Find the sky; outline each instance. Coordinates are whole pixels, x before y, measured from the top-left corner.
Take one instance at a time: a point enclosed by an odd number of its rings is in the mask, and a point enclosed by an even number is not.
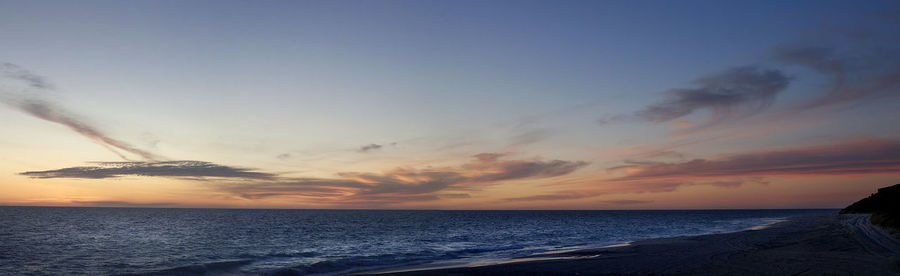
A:
[[[841,208],[885,186],[900,183],[900,36],[900,3],[893,1],[179,1],[0,1],[0,205],[132,207],[418,209],[654,209]]]

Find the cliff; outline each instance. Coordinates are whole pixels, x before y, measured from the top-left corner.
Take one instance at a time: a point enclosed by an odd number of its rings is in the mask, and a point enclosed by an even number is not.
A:
[[[859,213],[872,213],[872,223],[887,228],[900,229],[900,184],[895,185],[879,189],[876,193],[856,202],[840,211],[841,214]]]

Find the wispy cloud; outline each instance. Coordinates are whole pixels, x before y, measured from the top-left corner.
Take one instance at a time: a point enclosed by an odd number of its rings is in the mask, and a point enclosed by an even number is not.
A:
[[[277,154],[276,158],[282,160],[290,159],[292,156],[292,154],[288,153]]]
[[[2,62],[0,65],[0,76],[7,79],[23,81],[25,82],[27,86],[37,89],[52,89],[53,85],[45,78],[19,66],[18,65],[6,62]]]
[[[358,151],[358,152],[365,153],[375,150],[381,149],[383,146],[381,145],[372,143],[372,144],[365,145],[359,148]]]
[[[720,73],[695,80],[696,88],[681,88],[668,90],[664,94],[666,100],[649,106],[635,113],[636,117],[649,121],[658,123],[670,121],[704,110],[709,112],[709,118],[705,125],[715,124],[723,121],[743,118],[757,113],[769,107],[774,101],[776,96],[787,87],[791,79],[779,70],[765,69],[752,66],[747,66],[729,69]]]
[[[804,67],[824,75],[830,82],[829,88],[825,89],[815,97],[804,102],[796,107],[801,110],[849,103],[872,97],[896,95],[896,91],[900,86],[900,49],[896,43],[885,42],[872,46],[848,46],[841,49],[836,47],[798,44],[787,44],[776,47],[773,51],[773,58],[782,63]]]
[[[875,139],[860,139],[841,143],[763,151],[755,151],[726,155],[709,159],[697,159],[681,162],[638,162],[611,168],[607,171],[626,174],[616,179],[620,181],[686,177],[722,177],[745,176],[806,175],[856,175],[894,173],[900,170],[900,142]],[[718,186],[729,186],[729,183],[723,183]]]
[[[4,83],[11,82],[24,82],[25,86],[19,89],[18,93],[10,92],[4,87],[0,94],[0,101],[37,118],[63,125],[83,136],[88,138],[113,152],[123,159],[128,160],[130,159],[118,151],[119,150],[134,154],[146,160],[158,160],[162,157],[148,151],[140,149],[125,142],[111,137],[94,126],[58,105],[41,98],[41,93],[54,89],[52,85],[43,77],[10,63],[0,63],[0,82]]]
[[[532,144],[539,142],[546,139],[551,136],[551,132],[546,129],[529,129],[515,135],[510,138],[510,146],[520,146]]]

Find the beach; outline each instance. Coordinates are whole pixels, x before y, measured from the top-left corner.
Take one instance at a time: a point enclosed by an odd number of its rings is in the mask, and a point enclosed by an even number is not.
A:
[[[793,217],[761,229],[719,234],[653,239],[634,242],[624,246],[597,248],[537,255],[491,264],[475,266],[433,268],[421,267],[368,272],[370,274],[393,275],[620,275],[672,274],[701,275],[888,275],[900,273],[900,242],[885,231],[869,222],[870,215],[854,214]]]

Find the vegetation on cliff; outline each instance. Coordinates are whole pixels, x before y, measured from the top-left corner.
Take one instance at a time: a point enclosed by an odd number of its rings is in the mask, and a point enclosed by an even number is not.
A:
[[[900,184],[895,185],[879,189],[876,193],[856,202],[840,211],[841,214],[861,213],[872,213],[871,223],[887,228],[891,228],[896,231],[900,229]]]

